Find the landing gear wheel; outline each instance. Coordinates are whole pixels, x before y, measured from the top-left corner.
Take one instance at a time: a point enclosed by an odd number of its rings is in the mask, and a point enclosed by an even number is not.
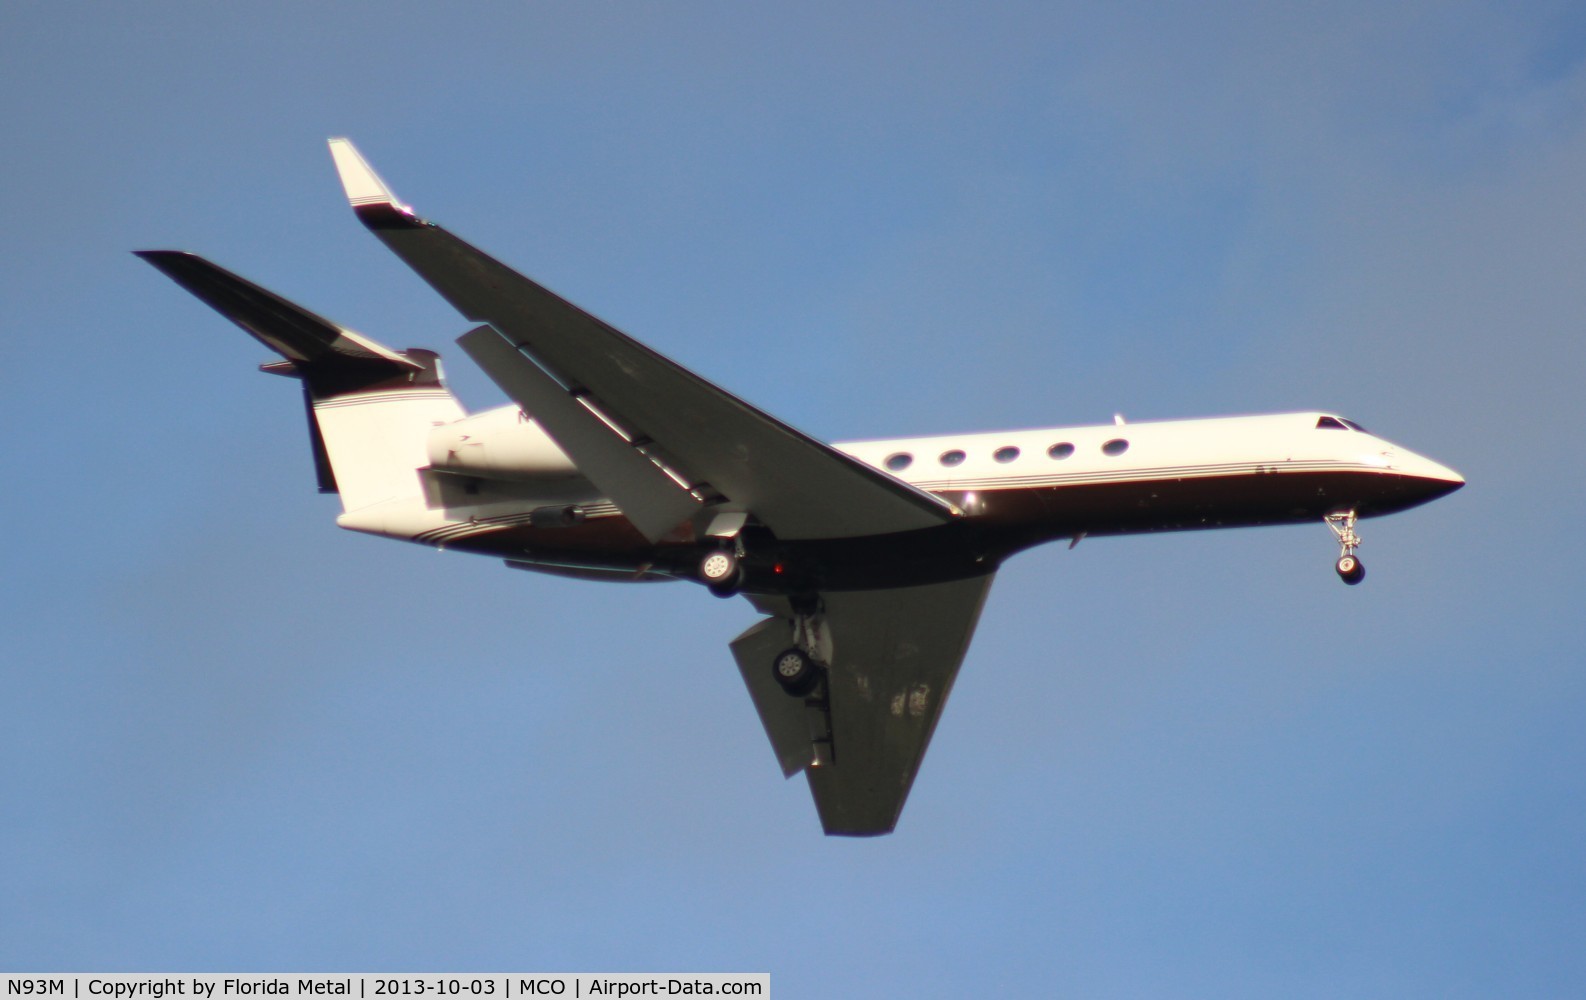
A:
[[[720,549],[708,553],[701,561],[699,568],[699,577],[717,597],[731,597],[736,593],[742,580],[742,567],[735,553],[727,549]]]
[[[1340,557],[1335,566],[1337,572],[1343,582],[1349,585],[1359,584],[1364,579],[1365,571],[1363,563],[1355,555],[1347,554]]]
[[[1358,515],[1355,509],[1333,511],[1327,514],[1324,520],[1340,542],[1341,554],[1334,567],[1343,582],[1352,586],[1361,582],[1365,574],[1364,565],[1354,553],[1360,544],[1360,538],[1355,529]]]
[[[797,648],[789,648],[776,656],[772,662],[772,671],[776,680],[789,695],[799,697],[810,693],[820,680],[820,667],[804,652]]]

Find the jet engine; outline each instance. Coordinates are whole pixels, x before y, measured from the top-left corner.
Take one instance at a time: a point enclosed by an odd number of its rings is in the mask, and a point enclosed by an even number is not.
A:
[[[578,474],[575,464],[551,439],[537,422],[515,407],[508,406],[483,412],[431,429],[428,440],[428,456],[432,469],[499,480],[522,481],[572,478]]]

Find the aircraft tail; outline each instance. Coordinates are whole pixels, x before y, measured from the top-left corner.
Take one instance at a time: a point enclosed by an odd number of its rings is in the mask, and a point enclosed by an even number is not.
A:
[[[262,371],[301,379],[319,490],[341,495],[344,510],[349,512],[388,501],[421,496],[423,492],[417,470],[427,465],[427,436],[433,426],[463,418],[465,411],[444,384],[439,355],[424,349],[393,350],[327,320],[196,255],[179,251],[136,251],[138,255],[284,359],[260,366]]]

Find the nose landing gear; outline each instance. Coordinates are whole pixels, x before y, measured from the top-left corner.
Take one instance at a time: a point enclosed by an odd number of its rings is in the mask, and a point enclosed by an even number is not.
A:
[[[1340,577],[1346,584],[1353,585],[1357,584],[1363,580],[1365,573],[1363,564],[1355,555],[1347,554],[1340,557],[1335,566],[1336,570]]]
[[[1354,552],[1362,541],[1355,530],[1357,513],[1354,509],[1330,513],[1325,516],[1325,521],[1338,539],[1341,547],[1341,554],[1335,565],[1336,571],[1345,584],[1352,585],[1360,584],[1366,572],[1363,564]]]

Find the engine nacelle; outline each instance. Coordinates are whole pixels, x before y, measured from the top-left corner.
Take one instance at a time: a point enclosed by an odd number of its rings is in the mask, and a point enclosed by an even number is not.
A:
[[[428,441],[428,459],[434,469],[500,480],[566,479],[577,475],[578,471],[571,459],[556,445],[540,426],[516,407],[508,406],[487,411],[432,429]]]
[[[578,505],[542,506],[531,511],[529,517],[530,525],[537,528],[553,528],[568,527],[583,521],[587,515],[584,508]]]

